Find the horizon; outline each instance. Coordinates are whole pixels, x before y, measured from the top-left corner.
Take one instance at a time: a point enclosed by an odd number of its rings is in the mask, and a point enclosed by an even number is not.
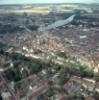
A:
[[[55,4],[68,3],[78,3],[87,4],[91,4],[95,3],[99,4],[99,0],[95,1],[96,0],[79,0],[81,1],[77,0],[68,0],[70,1],[66,0],[60,0],[62,1],[58,0],[48,0],[50,1],[46,0],[0,0],[0,5],[11,4],[53,4],[57,3]]]
[[[96,4],[99,5],[99,3],[89,3],[91,4],[87,3],[66,3],[62,2],[64,3],[60,2],[62,3],[23,3],[25,4],[21,3],[17,3],[7,4],[0,4],[0,6],[3,5],[35,5],[42,4],[40,5],[47,4],[81,4],[90,5],[94,4],[92,5]]]

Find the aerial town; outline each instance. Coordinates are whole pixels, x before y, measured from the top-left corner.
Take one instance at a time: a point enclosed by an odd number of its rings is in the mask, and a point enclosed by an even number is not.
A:
[[[0,100],[99,100],[99,5],[97,4],[51,4],[28,4],[26,5],[0,5]]]

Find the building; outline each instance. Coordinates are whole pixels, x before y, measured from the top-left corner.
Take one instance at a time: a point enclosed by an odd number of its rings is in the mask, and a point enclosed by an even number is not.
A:
[[[25,100],[29,99],[30,100],[34,100],[35,97],[35,100],[39,97],[38,96],[42,95],[48,91],[48,86],[41,81],[36,75],[32,75],[34,76],[29,76],[28,78],[24,79],[17,83],[16,84],[16,95],[18,99],[19,100]]]
[[[87,95],[86,92],[86,91],[89,92],[93,92],[94,87],[95,89],[95,81],[90,79],[84,78],[83,79],[77,76],[75,76],[71,77],[71,78],[66,84],[65,83],[63,87],[66,92],[70,95],[76,95],[80,93],[81,93],[81,95],[83,90],[83,94],[86,95]],[[98,92],[98,83],[96,86],[97,86],[96,89]]]

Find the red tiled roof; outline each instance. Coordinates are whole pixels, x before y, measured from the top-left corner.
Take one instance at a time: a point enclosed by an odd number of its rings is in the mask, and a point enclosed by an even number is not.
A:
[[[93,100],[93,98],[89,96],[84,98],[86,99],[84,100]]]
[[[68,83],[67,83],[62,87],[66,90],[68,89]]]
[[[81,83],[82,81],[80,78],[80,77],[75,76],[71,78],[70,81],[69,81],[65,84],[64,84],[63,88],[66,90],[68,90],[70,88],[69,83],[71,81],[74,81],[78,83]]]
[[[16,99],[12,96],[8,97],[8,100],[12,100]]]
[[[3,87],[1,86],[5,84],[5,81],[0,80],[0,86]]]
[[[71,78],[63,87],[66,91],[70,88],[70,84],[69,86],[70,81],[74,81],[79,84],[83,84],[81,85],[84,86],[84,87],[90,89],[91,91],[94,87],[95,81],[90,79],[85,79],[87,78],[82,79],[79,77],[74,76],[74,77]]]
[[[98,91],[99,93],[99,81],[96,85],[96,91]]]
[[[62,96],[59,100],[67,100],[67,97],[66,96]]]
[[[35,89],[35,93],[34,91],[31,96],[30,95],[29,100],[32,100],[33,97],[36,97],[45,93],[46,91],[47,93],[48,87],[47,85],[44,85],[40,86],[36,91]]]

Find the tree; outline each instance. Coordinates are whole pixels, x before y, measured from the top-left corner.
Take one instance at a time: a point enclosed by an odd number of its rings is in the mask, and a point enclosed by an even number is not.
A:
[[[26,78],[28,75],[27,69],[26,71],[25,68],[22,72],[22,78]]]
[[[33,63],[29,65],[30,69],[30,73],[32,74],[36,74],[41,71],[42,67],[42,66],[39,65],[41,64]]]

